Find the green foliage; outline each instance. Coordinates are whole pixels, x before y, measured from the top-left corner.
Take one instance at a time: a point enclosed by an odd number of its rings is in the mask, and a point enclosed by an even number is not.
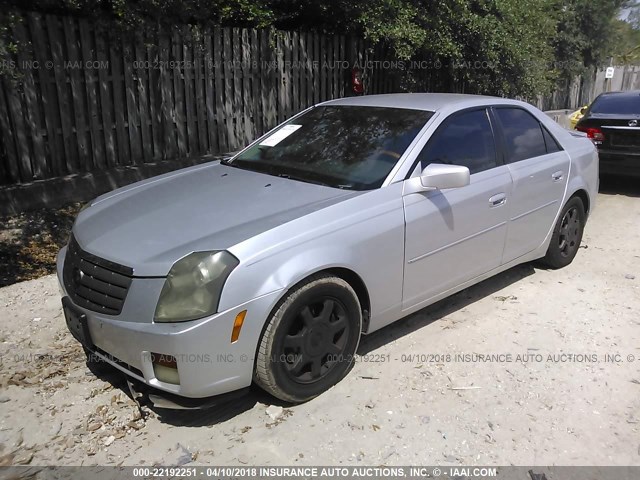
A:
[[[615,37],[615,24],[614,19],[625,0],[556,0],[555,12],[558,18],[557,33],[554,39],[555,57],[561,64],[560,72],[563,77],[568,78],[583,72],[585,68],[602,66],[612,54],[616,48]]]
[[[448,73],[450,82],[462,82],[473,92],[513,96],[518,95],[529,96],[549,91],[553,84],[554,75],[549,73],[549,67],[553,62],[553,51],[550,44],[555,32],[555,21],[549,14],[551,0],[531,2],[520,0],[475,1],[455,0],[429,1],[373,0],[368,9],[362,13],[361,20],[365,36],[375,42],[382,40],[390,42],[400,58],[430,58],[439,62]]]
[[[614,45],[612,52],[615,64],[640,64],[640,25],[632,21],[629,22],[617,19],[612,20],[612,44]]]
[[[267,3],[260,0],[4,0],[5,8],[0,14],[0,76],[11,77],[15,75],[16,69],[10,67],[16,48],[12,34],[12,27],[22,19],[18,12],[33,11],[45,13],[72,15],[90,18],[98,30],[109,31],[109,35],[120,36],[131,35],[147,31],[156,33],[159,29],[185,25],[189,27],[195,39],[204,27],[218,25],[244,27],[266,27],[273,24],[273,14]]]
[[[258,0],[9,0],[4,3],[14,8],[52,13],[67,13],[90,17],[96,22],[111,26],[114,22],[124,30],[132,30],[160,25],[177,25],[175,24],[254,26],[261,27],[270,25],[273,21],[271,10],[265,1]]]
[[[393,45],[396,55],[401,59],[409,60],[428,40],[428,30],[435,34],[434,29],[429,29],[430,25],[424,24],[418,8],[414,3],[398,0],[372,0],[360,14],[359,23],[363,26],[365,37],[374,43],[385,41]]]
[[[13,78],[15,75],[16,70],[11,65],[11,59],[17,50],[17,45],[13,37],[11,27],[20,21],[20,17],[10,10],[6,11],[0,12],[0,77]]]
[[[588,68],[602,65],[612,53],[622,60],[637,54],[638,37],[636,29],[614,18],[625,0],[368,0],[361,2],[350,0],[4,0],[6,7],[0,19],[0,56],[14,49],[6,33],[11,22],[11,11],[16,9],[87,16],[106,28],[132,32],[186,23],[196,33],[203,27],[213,25],[311,30],[326,33],[363,35],[373,43],[382,42],[390,46],[397,60],[427,60],[442,66],[436,76],[442,89],[450,89],[452,85],[462,85],[470,92],[529,97],[550,92],[558,79],[568,79]],[[413,71],[414,80],[425,72]],[[640,25],[640,12],[635,20]]]

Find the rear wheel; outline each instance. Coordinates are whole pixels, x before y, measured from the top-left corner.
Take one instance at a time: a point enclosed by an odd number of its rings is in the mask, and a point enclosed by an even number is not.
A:
[[[564,267],[571,263],[576,255],[581,242],[586,217],[583,203],[581,199],[577,197],[573,197],[567,203],[563,209],[555,226],[553,234],[546,255],[543,259],[544,263],[555,269]]]
[[[361,307],[356,294],[346,281],[329,275],[321,274],[313,277],[290,293],[282,302],[270,318],[259,345],[254,376],[257,384],[274,396],[282,400],[295,403],[307,401],[322,393],[341,380],[351,367],[359,341],[362,323]]]

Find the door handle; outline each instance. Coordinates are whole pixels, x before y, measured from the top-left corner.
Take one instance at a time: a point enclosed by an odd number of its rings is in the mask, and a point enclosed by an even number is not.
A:
[[[555,182],[562,180],[564,176],[564,172],[562,171],[557,171],[552,174],[552,177],[553,181],[557,181]]]
[[[489,202],[490,207],[497,207],[502,205],[505,204],[506,200],[506,194],[504,193],[500,193],[490,197]]]

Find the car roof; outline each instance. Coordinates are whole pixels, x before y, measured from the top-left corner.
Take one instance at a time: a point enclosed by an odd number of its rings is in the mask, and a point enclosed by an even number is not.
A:
[[[496,97],[466,94],[444,93],[400,93],[398,94],[392,94],[372,95],[348,97],[329,101],[321,103],[321,105],[334,105],[357,106],[400,108],[430,111],[435,112],[451,106],[455,104],[457,108],[464,108],[467,103],[469,107],[477,105],[479,100],[490,101],[498,101],[503,99]]]

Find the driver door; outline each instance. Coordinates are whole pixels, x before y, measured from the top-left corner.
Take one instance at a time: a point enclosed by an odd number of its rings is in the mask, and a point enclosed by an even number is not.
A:
[[[461,165],[469,168],[471,175],[469,185],[459,188],[413,193],[403,196],[405,219],[405,261],[403,295],[403,310],[431,303],[438,296],[500,265],[507,233],[508,210],[505,206],[510,198],[512,190],[512,180],[507,166],[499,164],[492,125],[486,107],[459,112],[447,118],[435,132],[418,156],[418,172],[431,163]]]

